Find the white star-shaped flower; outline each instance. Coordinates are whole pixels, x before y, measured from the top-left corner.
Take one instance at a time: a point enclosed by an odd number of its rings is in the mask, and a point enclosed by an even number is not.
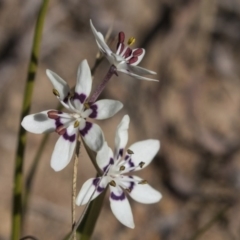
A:
[[[72,94],[68,85],[64,80],[55,73],[49,70],[46,72],[54,88],[53,92],[57,97],[63,106],[68,109],[70,113],[66,113],[58,110],[48,110],[38,113],[26,116],[23,120],[21,124],[27,131],[38,134],[56,131],[60,136],[55,146],[51,159],[51,166],[55,171],[59,171],[66,167],[72,158],[79,132],[88,146],[88,147],[94,151],[100,150],[104,142],[104,137],[101,129],[97,124],[87,121],[86,118],[99,119],[105,119],[110,117],[117,113],[123,106],[121,102],[112,100],[100,100],[89,105],[87,99],[91,91],[92,83],[91,71],[86,60],[83,60],[79,66],[78,70],[77,79],[75,90]]]
[[[112,52],[111,50],[106,43],[102,34],[95,29],[91,20],[90,21],[91,28],[100,51],[103,53],[110,63],[111,64],[115,66],[117,71],[125,73],[133,77],[141,80],[158,81],[158,80],[150,78],[144,77],[143,75],[151,74],[152,75],[156,74],[156,72],[137,66],[141,61],[145,54],[145,50],[142,48],[131,49],[129,46],[135,42],[135,38],[130,38],[127,45],[124,44],[125,36],[126,35],[122,32],[119,33],[118,40],[117,49],[116,53]]]
[[[117,128],[115,140],[115,155],[105,142],[103,146],[96,156],[96,161],[103,174],[102,178],[91,178],[84,183],[77,197],[76,202],[77,205],[84,205],[90,200],[94,199],[103,192],[105,188],[109,185],[110,189],[110,196],[109,198],[112,211],[116,218],[123,224],[130,228],[134,228],[134,222],[130,205],[125,193],[126,192],[135,200],[141,203],[149,204],[158,202],[162,197],[160,193],[147,184],[146,180],[144,180],[136,176],[129,175],[129,173],[145,168],[152,160],[159,150],[160,146],[160,141],[151,139],[143,141],[137,142],[129,147],[124,157],[123,156],[123,152],[128,140],[128,128],[130,119],[128,115],[125,115]]]

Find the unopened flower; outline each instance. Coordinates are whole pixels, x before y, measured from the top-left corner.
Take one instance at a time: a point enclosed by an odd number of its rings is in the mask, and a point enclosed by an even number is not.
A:
[[[86,60],[83,60],[78,68],[77,81],[74,93],[71,93],[69,86],[64,80],[55,73],[47,69],[47,74],[54,88],[53,92],[57,97],[63,106],[68,109],[70,113],[66,113],[58,110],[48,110],[38,113],[26,116],[21,123],[26,130],[37,134],[56,131],[60,136],[55,146],[51,159],[51,166],[55,171],[59,171],[66,167],[73,155],[78,135],[80,133],[88,147],[94,151],[98,151],[102,146],[104,142],[104,137],[101,129],[97,124],[87,121],[86,118],[99,119],[105,119],[111,117],[120,110],[123,106],[121,102],[112,100],[100,100],[92,104],[88,104],[87,99],[91,91],[92,83],[91,71]]]
[[[154,79],[145,77],[143,75],[151,74],[152,75],[156,74],[156,72],[137,66],[141,61],[145,54],[145,50],[142,48],[131,49],[130,46],[131,45],[135,42],[135,38],[130,38],[128,41],[127,45],[124,43],[125,39],[125,34],[122,32],[119,33],[118,38],[117,50],[116,53],[112,52],[112,51],[108,46],[106,43],[102,34],[96,30],[92,23],[91,19],[90,22],[91,28],[100,51],[103,53],[110,63],[111,64],[115,66],[117,71],[125,73],[135,78],[142,80],[159,81]]]
[[[125,193],[127,192],[133,199],[141,203],[149,204],[158,202],[161,198],[161,194],[150,186],[147,181],[133,175],[129,175],[129,173],[145,168],[152,160],[157,153],[160,147],[160,141],[151,139],[143,141],[137,142],[129,147],[123,158],[124,149],[127,143],[128,137],[129,116],[125,115],[122,120],[117,129],[115,139],[115,155],[105,142],[103,146],[96,156],[96,162],[103,173],[103,177],[93,178],[86,181],[83,185],[77,197],[76,202],[77,205],[83,205],[92,200],[102,193],[108,185],[110,188],[110,196],[109,198],[112,211],[116,218],[123,224],[130,228],[134,228],[134,222],[130,205]]]

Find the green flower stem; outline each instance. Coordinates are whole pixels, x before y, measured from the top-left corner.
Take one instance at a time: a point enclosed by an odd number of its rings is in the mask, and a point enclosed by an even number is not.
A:
[[[101,211],[104,200],[104,198],[106,194],[107,189],[106,187],[105,191],[100,194],[95,200],[91,201],[91,202],[84,217],[81,222],[77,230],[77,233],[81,236],[80,239],[83,240],[87,240],[91,239],[96,223]]]
[[[23,172],[24,156],[24,152],[26,144],[26,131],[21,126],[18,135],[18,143],[16,155],[15,159],[14,182],[13,195],[12,218],[12,225],[11,240],[18,240],[20,239],[22,223],[22,208],[23,182]],[[35,77],[37,69],[38,64],[38,60],[40,48],[41,39],[43,28],[43,26],[49,0],[43,0],[39,13],[35,29],[30,61],[29,63],[25,89],[24,93],[24,97],[22,105],[22,109],[20,121],[22,120],[22,118],[29,114]]]

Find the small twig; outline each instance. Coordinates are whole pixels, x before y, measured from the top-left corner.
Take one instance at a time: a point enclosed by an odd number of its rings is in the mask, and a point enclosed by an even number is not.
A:
[[[81,143],[79,139],[78,138],[75,152],[74,161],[73,173],[72,188],[72,230],[74,229],[76,222],[76,212],[75,208],[76,196],[76,189],[77,175],[77,171],[79,156]],[[73,231],[73,240],[76,240],[76,231]]]

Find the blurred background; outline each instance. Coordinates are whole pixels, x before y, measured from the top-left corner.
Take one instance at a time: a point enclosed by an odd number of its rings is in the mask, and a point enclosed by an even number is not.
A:
[[[91,17],[96,28],[104,34],[113,26],[113,30],[110,39],[112,50],[116,49],[116,37],[119,31],[124,31],[127,37],[136,37],[135,47],[142,47],[146,49],[146,54],[140,66],[156,71],[160,83],[137,80],[122,74],[113,77],[101,97],[119,100],[124,103],[124,108],[114,118],[98,122],[105,134],[109,145],[113,147],[115,129],[124,114],[129,114],[131,119],[129,145],[137,141],[152,138],[161,140],[161,149],[151,165],[137,174],[162,193],[163,197],[159,204],[145,205],[130,200],[136,226],[134,230],[129,229],[120,224],[111,212],[107,196],[92,239],[109,239],[204,240],[240,240],[240,126],[239,122],[240,110],[240,44],[240,0],[128,0],[115,1],[51,0],[46,18],[41,47],[41,53],[31,109],[32,113],[56,107],[58,103],[52,92],[52,87],[45,74],[47,68],[57,73],[72,86],[75,84],[77,68],[81,60],[87,59],[90,66],[94,65],[96,55],[98,50],[88,22]],[[35,23],[41,0],[12,1],[0,0],[0,152],[1,156],[0,167],[0,240],[10,239],[11,196],[12,192],[14,159],[22,100]],[[52,133],[35,175],[24,227],[24,235],[32,235],[39,239],[53,240],[62,238],[71,228],[71,199],[72,163],[62,171],[57,173],[50,168],[50,159],[53,148],[58,136]],[[77,189],[79,190],[83,182],[96,173],[82,147],[80,157]],[[28,134],[28,142],[24,169],[27,176],[37,149],[43,135]],[[93,90],[98,85],[109,68],[109,64],[105,59],[97,69],[94,78]],[[78,208],[77,215],[81,214],[82,208]]]

